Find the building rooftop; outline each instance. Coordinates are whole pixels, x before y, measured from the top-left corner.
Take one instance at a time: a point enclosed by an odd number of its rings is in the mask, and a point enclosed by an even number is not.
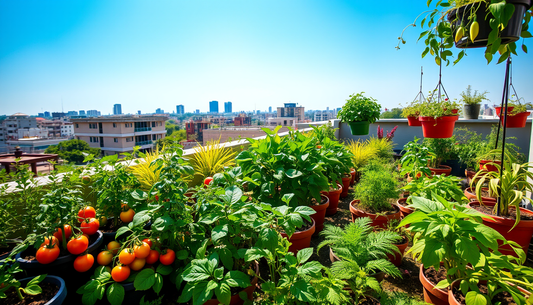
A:
[[[78,122],[129,122],[136,121],[140,122],[145,121],[166,121],[169,117],[166,115],[122,115],[120,116],[91,117],[85,118],[81,118],[71,119],[71,122],[77,123]]]

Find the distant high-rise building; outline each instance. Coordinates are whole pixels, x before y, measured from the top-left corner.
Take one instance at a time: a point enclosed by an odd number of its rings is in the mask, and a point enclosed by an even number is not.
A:
[[[160,108],[157,108],[156,110],[156,114],[163,114],[164,112],[165,111]]]
[[[184,106],[182,105],[177,105],[176,108],[176,112],[179,116],[179,114],[184,114]]]
[[[141,110],[138,110],[138,115],[141,115]]]
[[[45,118],[46,117],[51,117],[51,116],[50,112],[46,111],[44,113]]]
[[[67,112],[67,116],[70,116],[68,117],[73,116],[78,116],[78,112],[76,111],[69,111]]]
[[[268,110],[269,108],[269,113],[272,113],[272,108],[270,105],[269,107]]]
[[[67,115],[63,112],[53,112],[52,114],[52,118],[61,118],[66,116]]]
[[[212,101],[210,102],[209,103],[209,112],[212,113],[218,113],[219,111],[218,101]]]
[[[38,113],[38,117],[44,117],[44,113]]]
[[[92,117],[100,116],[101,112],[100,114],[100,111],[94,110],[87,110],[87,116]]]
[[[113,113],[114,115],[118,115],[122,114],[121,105],[122,104],[114,104],[113,109]]]
[[[199,114],[200,112],[200,110],[198,109],[196,109],[196,114]]]
[[[86,115],[85,110],[80,110],[79,113],[80,116],[85,116]]]
[[[258,110],[257,109],[256,114],[260,114],[260,110]]]
[[[232,113],[232,102],[228,101],[229,102],[225,102],[224,105],[225,113]],[[218,108],[218,105],[217,106]]]

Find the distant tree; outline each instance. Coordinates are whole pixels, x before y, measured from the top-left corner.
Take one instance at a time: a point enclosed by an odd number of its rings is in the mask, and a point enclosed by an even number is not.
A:
[[[155,143],[156,148],[161,149],[171,147],[186,139],[187,138],[185,130],[175,130],[171,135],[161,139],[158,139]]]
[[[400,108],[393,108],[389,110],[384,112],[381,114],[381,118],[387,119],[388,118],[402,118],[401,113],[402,113],[402,109]]]
[[[50,154],[58,154],[60,158],[70,163],[82,164],[85,158],[86,154],[91,154],[97,156],[101,153],[99,148],[91,148],[88,143],[82,140],[73,139],[71,140],[63,141],[56,145],[49,146],[45,151],[45,153]]]

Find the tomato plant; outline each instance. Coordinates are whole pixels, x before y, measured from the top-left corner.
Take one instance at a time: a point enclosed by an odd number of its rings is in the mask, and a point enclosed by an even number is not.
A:
[[[143,243],[139,245],[135,245],[134,248],[135,257],[138,258],[144,259],[145,258],[149,255],[150,251],[150,245],[144,242],[141,242]]]
[[[142,269],[145,265],[146,261],[146,259],[142,258],[135,258],[133,262],[132,263],[127,266],[129,266],[131,270],[138,271]]]
[[[151,239],[146,238],[142,240],[143,242],[148,244],[151,249],[153,245],[153,244]]]
[[[59,246],[59,242],[58,238],[52,235],[53,236],[45,236],[44,238],[44,242],[39,246],[42,247],[46,245],[55,245]]]
[[[83,221],[80,226],[81,231],[86,234],[91,235],[95,234],[98,230],[100,226],[99,221],[95,218],[91,218]]]
[[[110,251],[115,255],[116,255],[121,247],[121,244],[116,241],[112,241],[108,243],[107,248]]]
[[[81,222],[88,218],[95,218],[96,216],[96,212],[94,208],[90,206],[86,206],[78,211],[78,221]]]
[[[156,250],[150,250],[150,252],[148,256],[146,258],[146,263],[149,264],[155,264],[159,259],[159,252]]]
[[[82,253],[87,250],[89,243],[89,242],[86,236],[82,235],[81,235],[77,237],[74,237],[68,242],[67,247],[68,251],[72,254],[77,255]]]
[[[207,177],[206,179],[205,177],[204,184],[205,186],[209,185],[213,180],[213,177]]]
[[[119,282],[125,281],[130,275],[130,269],[128,266],[118,265],[114,267],[111,272],[111,275],[114,281]]]
[[[129,223],[132,221],[135,214],[135,212],[133,209],[129,209],[120,213],[120,218],[123,223]]]
[[[93,265],[94,263],[94,259],[93,255],[89,254],[84,254],[86,255],[81,255],[77,257],[74,261],[74,269],[79,272],[85,272],[89,270]]]
[[[60,242],[64,240],[63,237],[64,235],[67,240],[71,237],[72,233],[72,229],[70,225],[66,224],[65,224],[63,228],[64,228],[64,233],[63,235],[63,231],[61,228],[57,228],[56,232],[54,232],[53,236]]]
[[[39,263],[43,264],[47,264],[51,263],[57,259],[59,257],[60,251],[59,247],[56,245],[52,246],[48,245],[41,247],[37,250],[36,255],[36,259]]]

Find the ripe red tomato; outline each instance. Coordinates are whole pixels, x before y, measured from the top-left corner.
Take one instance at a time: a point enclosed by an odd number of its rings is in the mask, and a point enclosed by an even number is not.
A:
[[[49,237],[45,237],[44,239],[46,240],[39,246],[42,247],[48,245],[50,245],[50,241]],[[51,236],[52,245],[59,245],[59,241],[58,240],[55,236]]]
[[[82,253],[87,250],[89,243],[89,242],[86,236],[82,235],[78,236],[80,237],[75,238],[73,237],[67,244],[67,250],[72,254],[77,255]]]
[[[97,260],[98,264],[104,266],[109,265],[112,261],[113,257],[113,253],[111,251],[105,250],[103,251],[101,251],[97,256]]]
[[[65,234],[66,240],[69,240],[71,235],[72,235],[72,228],[69,226],[71,225],[64,225]],[[62,237],[62,229],[60,228],[58,228],[56,232],[52,235],[57,238],[57,240],[61,242],[63,240]]]
[[[112,241],[108,243],[107,248],[110,251],[115,255],[117,254],[121,246],[121,244],[116,241]]]
[[[89,254],[84,254],[86,255],[81,255],[76,258],[74,262],[74,269],[79,272],[85,272],[89,270],[93,265],[94,263],[94,259],[93,255]]]
[[[125,281],[130,275],[130,269],[128,266],[124,266],[118,265],[114,267],[111,272],[111,275],[114,281],[119,282]]]
[[[91,180],[90,176],[83,176],[82,178],[82,182],[87,185],[88,184],[89,184]]]
[[[145,265],[146,261],[144,258],[135,258],[135,259],[129,266],[131,270],[138,271],[142,269]]]
[[[121,219],[123,223],[128,223],[132,221],[135,214],[135,212],[133,209],[129,209],[120,213],[120,219]]]
[[[150,251],[150,246],[148,243],[142,242],[142,244],[140,245],[135,245],[134,248],[135,257],[138,258],[144,259],[145,258],[149,255]]]
[[[87,220],[85,220],[83,221],[80,226],[81,231],[86,234],[91,235],[95,234],[98,230],[100,225],[99,226],[99,221],[95,218],[91,218]]]
[[[155,250],[150,250],[150,252],[148,256],[146,258],[146,263],[149,264],[155,264],[159,259],[159,252]]]
[[[159,201],[159,196],[157,195],[155,195],[155,200],[158,201]]]
[[[60,253],[60,248],[56,245],[52,247],[45,246],[39,248],[36,253],[36,259],[39,263],[43,264],[47,264],[51,263],[57,259]]]
[[[169,265],[173,263],[175,260],[175,253],[173,250],[169,249],[165,250],[163,250],[162,254],[161,254],[159,259],[160,259],[161,264],[165,265]]]
[[[96,212],[94,208],[90,206],[87,206],[79,210],[78,215],[78,221],[81,222],[85,220],[87,218],[95,218],[96,216]]]
[[[119,259],[120,263],[124,265],[128,265],[133,262],[133,261],[136,257],[134,252],[133,249],[129,248],[126,248],[122,250],[119,255]]]
[[[206,179],[205,177],[204,184],[205,186],[209,185],[213,180],[213,178],[211,177],[207,177]]]
[[[150,246],[150,249],[153,245],[152,240],[148,238],[141,240],[146,243]]]

